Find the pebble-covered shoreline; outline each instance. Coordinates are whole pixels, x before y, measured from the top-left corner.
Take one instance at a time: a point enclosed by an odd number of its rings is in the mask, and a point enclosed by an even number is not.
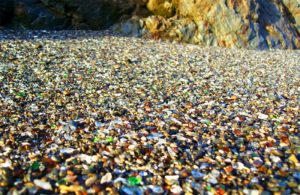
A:
[[[14,193],[25,194],[94,194],[99,192],[103,194],[234,194],[300,194],[300,135],[299,131],[300,69],[300,51],[260,51],[214,48],[203,48],[194,45],[176,44],[116,35],[112,36],[106,32],[65,31],[59,32],[35,31],[29,32],[0,31],[0,194]]]

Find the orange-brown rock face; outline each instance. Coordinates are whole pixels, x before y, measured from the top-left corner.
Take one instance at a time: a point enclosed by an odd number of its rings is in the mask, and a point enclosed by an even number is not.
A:
[[[300,1],[298,0],[283,0],[283,4],[286,8],[287,14],[288,12],[288,17],[290,18],[290,22],[294,24],[298,31],[299,33],[300,31]]]
[[[145,36],[152,36],[165,38],[208,46],[212,45],[217,46],[244,48],[258,48],[260,49],[273,48],[291,49],[300,48],[300,38],[299,34],[300,20],[300,2],[297,0],[284,0],[280,1],[274,0],[148,0],[147,7],[154,15],[150,17],[141,19],[142,28]],[[172,14],[176,14],[171,18]]]

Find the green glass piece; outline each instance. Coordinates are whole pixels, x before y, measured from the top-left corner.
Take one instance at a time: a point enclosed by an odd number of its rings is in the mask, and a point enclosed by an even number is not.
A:
[[[108,142],[113,142],[113,137],[107,137],[106,140]]]
[[[204,120],[203,122],[208,125],[211,125],[213,123],[209,120]]]
[[[209,191],[211,191],[211,186],[210,185],[205,188]]]
[[[39,171],[40,163],[36,161],[31,165],[32,172],[33,171]]]
[[[129,177],[128,180],[129,184],[132,185],[139,185],[142,181],[143,180],[139,177],[137,177],[131,176],[133,177]]]
[[[68,78],[68,73],[65,72],[63,76],[64,78]]]
[[[22,97],[26,97],[26,93],[24,92],[19,92],[18,91],[17,96]]]
[[[100,139],[99,137],[95,137],[93,141],[93,142],[97,142],[101,140]]]
[[[64,178],[59,180],[56,182],[60,185],[64,185],[67,184],[67,180],[68,179]]]
[[[75,159],[71,162],[74,164],[78,164],[78,160],[76,159]]]

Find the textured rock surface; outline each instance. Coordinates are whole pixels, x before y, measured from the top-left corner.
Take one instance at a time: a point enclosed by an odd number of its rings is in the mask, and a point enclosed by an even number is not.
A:
[[[150,11],[156,15],[160,15],[166,17],[170,17],[175,15],[176,11],[176,6],[178,5],[177,1],[179,0],[148,0],[147,3],[147,7]]]
[[[13,23],[16,26],[37,29],[105,29],[115,24],[114,29],[132,36],[142,36],[154,38],[160,38],[197,44],[205,46],[214,46],[263,49],[270,48],[292,49],[300,48],[300,0],[110,0],[15,0],[15,18]],[[9,15],[7,10],[10,10],[7,2],[14,2],[11,0],[1,0],[0,19],[0,24],[9,21]]]
[[[299,33],[300,31],[300,1],[298,0],[283,0],[283,3],[286,9],[287,12],[288,10],[288,16],[290,20],[290,22],[294,24],[298,31]]]
[[[158,15],[142,19],[142,27],[146,36],[162,38],[170,38],[174,40],[198,44],[208,46],[215,46],[257,48],[261,49],[272,48],[292,48],[290,49],[300,48],[299,25],[300,2],[297,0],[287,0],[283,1],[267,0],[201,0],[189,1],[191,0],[165,1],[154,0],[148,8]],[[166,18],[171,14],[166,7],[172,7],[173,11],[176,15],[170,18]],[[165,10],[163,12],[161,7],[166,4],[169,6],[164,6]],[[155,10],[155,4],[157,7]]]
[[[135,2],[131,0],[126,1],[116,0],[111,1],[105,0],[16,0],[15,13],[15,23],[20,24],[27,28],[44,29],[64,29],[68,28],[79,29],[103,29],[108,27],[118,20],[121,16],[132,12],[135,7]]]

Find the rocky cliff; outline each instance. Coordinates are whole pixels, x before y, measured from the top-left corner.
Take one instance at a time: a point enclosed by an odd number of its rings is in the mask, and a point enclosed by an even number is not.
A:
[[[116,22],[122,16],[130,15],[134,10],[137,4],[132,0],[0,0],[7,5],[13,2],[14,6],[13,13],[14,16],[12,24],[13,27],[17,27],[33,29],[52,29],[56,30],[65,29],[94,29],[94,30],[107,28]]]
[[[104,29],[114,25],[113,29],[132,36],[140,36],[175,40],[207,46],[216,46],[246,48],[264,49],[269,48],[296,49],[300,48],[300,0],[1,0],[0,5],[0,25],[7,23],[14,16],[11,24],[15,27],[41,29]]]
[[[155,38],[163,38],[203,45],[206,46],[218,46],[244,48],[257,48],[255,49],[278,48],[291,49],[300,48],[300,0],[149,0],[146,7],[154,14],[150,17],[139,19],[140,31],[132,33]],[[136,17],[130,23],[137,23]],[[125,26],[119,26],[122,32]]]

